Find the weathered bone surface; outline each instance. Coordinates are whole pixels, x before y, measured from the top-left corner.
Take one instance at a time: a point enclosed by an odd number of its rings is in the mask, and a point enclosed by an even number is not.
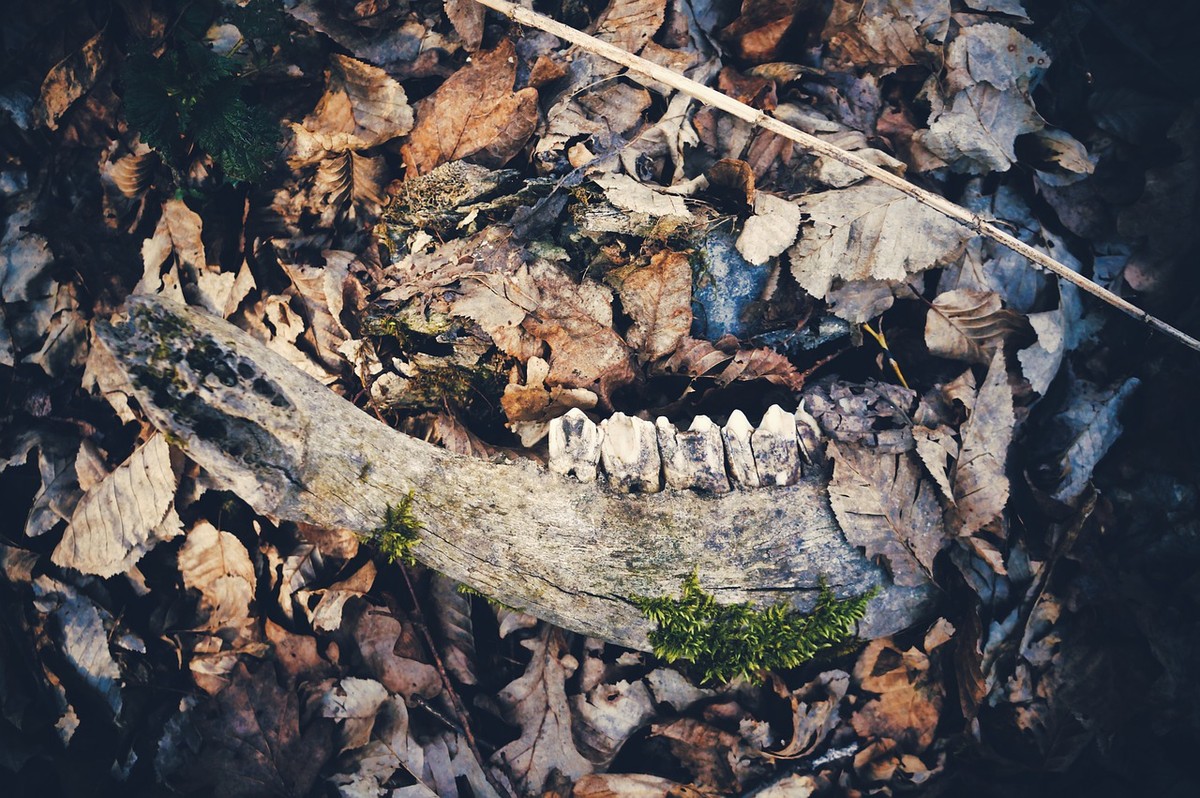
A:
[[[724,443],[729,476],[732,486],[741,488],[758,488],[761,484],[757,470],[751,445],[751,441],[754,429],[745,415],[739,408],[731,413],[726,425],[721,429]]]
[[[565,414],[551,421],[549,433],[549,469],[556,474],[575,476],[580,482],[591,482],[597,478],[597,465],[601,452],[602,431],[579,408],[573,408]]]
[[[781,486],[793,484],[799,478],[800,458],[797,440],[797,429],[795,415],[785,412],[778,404],[770,406],[751,438],[751,445],[758,474],[762,484]]]
[[[629,492],[653,493],[661,490],[661,462],[654,423],[618,412],[601,422],[603,438],[601,446],[601,462],[610,484],[617,489]]]
[[[686,431],[676,430],[665,417],[659,417],[655,423],[665,482],[670,487],[676,489],[695,489],[715,494],[730,492],[729,480],[725,470],[725,454],[720,429],[707,416],[699,415],[694,418],[691,427]]]
[[[413,511],[426,527],[413,553],[426,564],[509,605],[519,607],[566,628],[643,650],[651,627],[630,601],[630,596],[676,594],[684,577],[696,568],[701,585],[723,602],[787,600],[803,611],[812,606],[822,574],[839,596],[860,594],[875,585],[883,586],[859,629],[864,637],[882,636],[907,626],[925,613],[935,590],[929,585],[900,589],[843,537],[829,506],[824,477],[813,474],[786,488],[707,495],[680,490],[633,496],[612,490],[601,482],[579,484],[529,462],[495,463],[451,453],[391,429],[328,390],[256,340],[226,322],[158,297],[133,299],[127,321],[95,324],[97,340],[123,365],[134,396],[151,422],[185,447],[186,452],[218,481],[265,515],[326,527],[365,531],[378,527],[386,506],[413,491]]]

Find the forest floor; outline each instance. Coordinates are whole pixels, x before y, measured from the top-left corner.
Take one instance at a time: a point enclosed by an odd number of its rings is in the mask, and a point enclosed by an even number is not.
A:
[[[467,0],[47,0],[6,9],[0,69],[0,776],[5,795],[456,796],[1193,795],[1200,781],[1189,762],[1200,732],[1200,425],[1193,407],[1200,356],[876,180]],[[576,407],[597,422],[618,412],[683,428],[701,414],[721,425],[805,401],[827,443],[816,457],[843,533],[897,585],[930,585],[937,599],[917,626],[725,682],[702,669],[564,630],[479,595],[353,531],[317,529],[258,514],[148,420],[91,333],[137,293],[177,299],[237,325],[337,394],[404,432],[469,456],[547,459],[550,422]],[[1190,334],[1200,333],[1200,99],[1193,75],[1200,46],[1200,7],[1157,0],[539,0],[534,9],[723,92],[953,201]]]

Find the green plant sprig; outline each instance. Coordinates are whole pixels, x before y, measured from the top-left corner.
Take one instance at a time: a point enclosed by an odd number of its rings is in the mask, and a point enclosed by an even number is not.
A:
[[[655,655],[667,662],[685,661],[693,664],[702,675],[702,682],[727,682],[740,676],[751,681],[760,681],[765,671],[798,667],[822,652],[842,646],[853,639],[856,624],[864,615],[868,601],[878,593],[878,587],[859,597],[837,599],[822,576],[816,605],[811,613],[803,614],[781,602],[760,610],[748,603],[723,605],[699,586],[698,575],[694,572],[683,581],[681,598],[634,596],[634,603],[658,628],[649,636]]]
[[[410,566],[417,563],[411,551],[420,541],[420,532],[425,528],[413,512],[414,491],[410,490],[406,496],[402,497],[398,504],[386,506],[382,524],[366,533],[359,535],[359,540],[373,546],[391,563],[400,562]]]

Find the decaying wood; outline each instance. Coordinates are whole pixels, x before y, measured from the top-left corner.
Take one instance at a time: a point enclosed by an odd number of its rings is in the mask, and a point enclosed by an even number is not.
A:
[[[1192,349],[1200,351],[1200,341],[1093,282],[1059,261],[1018,239],[983,217],[835,145],[809,134],[708,86],[529,9],[503,0],[475,0],[519,24],[542,30],[660,83],[664,84],[704,103],[799,144],[811,152],[828,157],[900,191],[925,205],[1008,248],[1077,287]]]
[[[599,483],[583,484],[548,472],[531,462],[495,463],[454,454],[396,431],[351,405],[231,324],[156,296],[131,299],[127,319],[95,325],[97,338],[123,366],[131,391],[152,423],[259,513],[287,520],[363,532],[379,526],[386,507],[413,491],[413,510],[425,527],[414,555],[429,566],[488,595],[564,627],[634,648],[647,649],[650,628],[628,597],[676,594],[684,577],[696,568],[702,585],[726,602],[788,600],[802,610],[812,606],[819,578],[824,575],[839,596],[855,595],[880,584],[883,593],[872,601],[859,633],[869,638],[895,632],[920,616],[932,594],[932,585],[901,589],[845,540],[830,509],[823,478],[813,476],[787,487],[706,497],[687,490],[630,496]]]

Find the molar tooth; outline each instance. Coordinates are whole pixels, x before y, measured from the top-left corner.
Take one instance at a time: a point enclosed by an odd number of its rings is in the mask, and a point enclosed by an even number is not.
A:
[[[725,446],[729,477],[732,484],[737,487],[756,488],[761,486],[751,447],[751,437],[754,429],[743,412],[738,408],[732,412],[722,432],[722,436]]]
[[[549,470],[560,475],[574,475],[580,482],[590,482],[596,479],[598,462],[601,448],[602,431],[579,408],[573,408],[565,414],[551,421],[549,431]]]
[[[796,426],[800,451],[805,461],[812,465],[823,454],[824,442],[822,433],[818,423],[814,417],[806,411],[803,398],[795,412]]]
[[[758,428],[752,435],[751,444],[757,471],[762,484],[780,486],[793,484],[799,476],[800,465],[795,416],[786,412],[778,405],[772,405],[767,411]]]
[[[655,425],[649,421],[618,412],[600,423],[602,436],[601,451],[601,463],[612,485],[621,491],[654,493],[661,490],[661,460],[657,443]]]
[[[663,465],[663,471],[667,486],[674,488],[694,488],[714,493],[725,493],[731,489],[724,467],[724,449],[720,430],[707,416],[697,416],[687,432],[678,431],[662,416],[656,420],[657,439]]]

